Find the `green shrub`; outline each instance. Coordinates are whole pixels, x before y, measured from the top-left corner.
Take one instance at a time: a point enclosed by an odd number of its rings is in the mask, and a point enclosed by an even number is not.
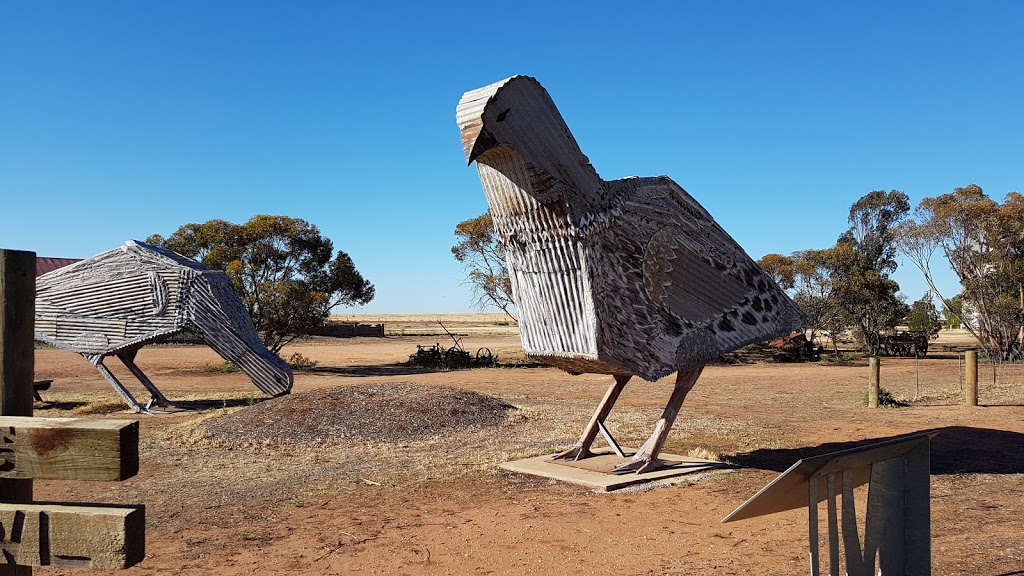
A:
[[[208,364],[203,367],[203,372],[212,373],[233,373],[241,371],[237,366],[230,362],[225,362],[215,364]]]
[[[309,358],[298,352],[295,352],[285,361],[291,369],[311,369],[317,366],[318,362]]]
[[[884,388],[879,388],[878,403],[880,407],[901,407],[906,406],[906,404],[897,400],[891,393],[891,392]],[[869,402],[869,396],[867,392],[865,392],[862,397],[862,405],[868,406]]]

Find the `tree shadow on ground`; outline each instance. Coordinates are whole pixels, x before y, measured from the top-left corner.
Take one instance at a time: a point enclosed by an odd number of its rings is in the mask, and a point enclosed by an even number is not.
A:
[[[176,412],[203,411],[214,409],[230,408],[250,406],[271,399],[267,398],[252,397],[252,398],[217,399],[181,400],[171,400],[172,406],[165,412],[172,413]],[[50,410],[73,412],[94,405],[98,405],[96,401],[44,401],[35,401],[35,408],[38,412]],[[86,411],[80,413],[87,415],[124,412],[131,413],[131,409],[122,401],[111,400],[107,402],[101,402],[95,411]],[[159,407],[153,407],[154,412],[163,412]]]
[[[913,399],[907,402],[900,402],[898,405],[902,407],[908,406],[917,407],[943,407],[960,406],[964,405],[963,398],[958,396],[949,398],[943,397],[928,397],[917,399]],[[978,406],[983,408],[992,407],[1024,407],[1024,404],[1017,402],[1008,402],[1004,403],[996,402],[979,402]]]
[[[908,434],[846,442],[825,443],[817,446],[788,449],[764,449],[730,456],[727,460],[742,467],[763,469],[783,472],[798,460],[829,453],[860,447],[878,442],[897,439],[924,433],[939,432],[931,441],[931,474],[979,473],[984,474],[1013,474],[1024,473],[1024,434],[1010,431],[970,427],[953,426],[916,431]]]

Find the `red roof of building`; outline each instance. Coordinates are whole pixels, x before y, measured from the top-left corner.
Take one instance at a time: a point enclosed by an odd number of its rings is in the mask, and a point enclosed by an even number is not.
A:
[[[36,276],[38,277],[49,272],[56,270],[75,263],[81,261],[81,259],[63,258],[36,257]]]

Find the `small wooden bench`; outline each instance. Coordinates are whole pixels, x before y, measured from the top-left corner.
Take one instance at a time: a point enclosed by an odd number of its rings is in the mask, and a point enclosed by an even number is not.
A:
[[[39,393],[41,391],[49,389],[53,381],[51,378],[46,380],[38,380],[33,382],[33,395],[35,400],[40,402],[44,402]]]

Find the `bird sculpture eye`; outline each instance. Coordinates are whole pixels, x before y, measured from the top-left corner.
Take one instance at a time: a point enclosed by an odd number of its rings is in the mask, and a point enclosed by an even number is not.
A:
[[[496,118],[497,123],[498,122],[503,122],[508,114],[510,112],[511,108],[507,109],[506,109],[498,114]]]

